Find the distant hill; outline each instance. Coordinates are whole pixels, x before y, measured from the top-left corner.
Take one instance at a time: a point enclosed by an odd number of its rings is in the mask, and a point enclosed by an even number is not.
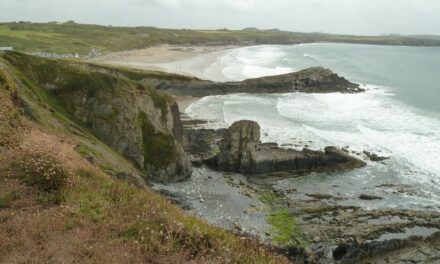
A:
[[[440,40],[440,35],[412,35],[408,37],[410,37],[424,39],[439,40]]]
[[[254,28],[247,28],[243,30],[216,30],[162,29],[151,27],[121,27],[94,25],[78,24],[72,21],[64,23],[53,22],[49,23],[36,23],[26,22],[0,23],[0,47],[14,47],[15,50],[25,52],[46,52],[64,54],[69,53],[89,54],[92,49],[98,50],[103,53],[108,52],[143,48],[162,44],[183,45],[249,45],[272,44],[291,44],[325,42],[367,44],[388,45],[425,46],[440,46],[440,39],[429,37],[425,38],[421,37],[387,35],[388,36],[365,36],[337,35],[317,33],[305,33],[281,31],[279,29],[261,30]]]

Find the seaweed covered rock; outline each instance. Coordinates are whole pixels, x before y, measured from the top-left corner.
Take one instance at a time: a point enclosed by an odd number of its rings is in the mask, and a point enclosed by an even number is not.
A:
[[[353,157],[334,147],[326,147],[324,151],[316,151],[305,149],[301,151],[290,149],[279,148],[275,143],[266,143],[264,144],[260,142],[260,128],[257,122],[251,121],[243,120],[234,123],[228,130],[226,135],[220,145],[220,153],[206,162],[217,170],[225,171],[238,172],[248,174],[267,174],[281,172],[301,173],[318,172],[344,171],[365,166],[365,162]]]

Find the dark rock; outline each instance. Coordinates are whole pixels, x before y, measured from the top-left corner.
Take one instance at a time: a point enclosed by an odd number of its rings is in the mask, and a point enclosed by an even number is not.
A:
[[[301,151],[276,147],[272,144],[262,144],[260,141],[260,128],[257,122],[244,120],[236,122],[229,128],[219,147],[220,153],[206,162],[215,169],[222,171],[237,172],[248,174],[268,174],[278,172],[288,171],[294,173],[322,172],[331,171],[344,171],[365,166],[364,162],[351,156],[335,147],[325,147],[324,152],[310,150],[305,148]]]
[[[371,161],[378,162],[389,159],[389,157],[385,157],[379,156],[377,154],[366,151],[363,151],[363,152]]]
[[[318,193],[316,194],[306,194],[307,196],[317,199],[321,200],[324,199],[329,199],[333,198],[333,196],[328,194],[322,194]]]
[[[191,161],[197,166],[201,165],[204,160],[211,158],[219,152],[219,148],[218,144],[224,137],[227,131],[226,129],[221,129],[217,130],[211,129],[201,129],[185,128],[183,134],[183,138],[182,143],[185,151],[191,155]]]
[[[361,194],[359,197],[359,199],[364,200],[379,200],[383,199],[382,197],[378,196],[365,194]]]

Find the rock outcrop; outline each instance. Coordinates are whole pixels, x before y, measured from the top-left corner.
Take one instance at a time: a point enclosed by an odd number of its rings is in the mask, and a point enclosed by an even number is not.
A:
[[[279,172],[304,173],[319,172],[345,171],[365,166],[365,162],[351,156],[335,147],[326,147],[324,152],[305,149],[301,151],[290,149],[279,148],[275,143],[266,143],[264,144],[260,142],[260,128],[257,122],[242,120],[234,123],[229,129],[220,145],[220,153],[206,162],[215,169],[222,171],[238,172],[246,174],[269,174]]]
[[[183,180],[191,176],[191,167],[190,162],[177,139],[181,137],[178,109],[173,99],[166,95],[144,87],[139,87],[135,90],[116,89],[109,93],[103,90],[93,92],[82,89],[76,89],[66,93],[59,93],[58,97],[63,101],[69,100],[68,108],[76,119],[87,126],[100,139],[145,170],[149,179],[162,182],[170,182]]]
[[[142,79],[144,83],[160,90],[165,91],[173,95],[188,95],[198,97],[213,95],[221,95],[235,93],[283,93],[294,92],[317,93],[328,93],[332,92],[355,93],[365,91],[359,87],[359,85],[351,82],[327,69],[319,67],[314,67],[297,72],[274,76],[251,79],[239,82],[215,82],[199,80],[194,78],[182,78],[178,80],[169,78],[167,79],[150,77]]]

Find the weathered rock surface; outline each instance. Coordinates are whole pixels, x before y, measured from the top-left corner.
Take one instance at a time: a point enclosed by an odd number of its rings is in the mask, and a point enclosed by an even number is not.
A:
[[[196,165],[202,165],[204,160],[209,159],[217,155],[219,151],[219,142],[223,139],[227,132],[226,128],[217,130],[213,129],[190,129],[184,129],[183,145],[185,152],[189,154],[191,159],[192,163]]]
[[[234,123],[229,129],[219,146],[220,153],[206,162],[215,169],[222,171],[238,172],[248,174],[268,174],[278,172],[307,173],[312,172],[343,171],[361,167],[365,165],[365,162],[353,157],[342,151],[334,147],[326,147],[324,152],[305,149],[301,151],[290,149],[279,148],[275,143],[266,143],[264,144],[260,142],[260,128],[257,122],[244,120]]]
[[[168,182],[184,180],[191,175],[191,166],[189,160],[177,140],[182,138],[178,109],[174,101],[165,95],[161,94],[151,95],[155,91],[141,90],[134,90],[130,91],[116,90],[111,93],[102,90],[91,94],[78,89],[67,94],[58,95],[65,99],[70,98],[71,105],[70,109],[75,118],[86,124],[96,136],[109,145],[120,152],[126,157],[145,169],[148,178],[155,181]],[[159,107],[155,99],[163,101]]]
[[[351,82],[327,69],[319,67],[315,67],[296,72],[287,74],[251,79],[239,82],[214,82],[195,79],[182,79],[177,81],[173,79],[147,78],[143,80],[144,83],[160,90],[165,91],[173,95],[188,95],[197,97],[201,97],[211,95],[221,95],[235,93],[283,93],[294,92],[317,93],[328,93],[332,92],[355,93],[365,91],[359,87],[359,85]]]

